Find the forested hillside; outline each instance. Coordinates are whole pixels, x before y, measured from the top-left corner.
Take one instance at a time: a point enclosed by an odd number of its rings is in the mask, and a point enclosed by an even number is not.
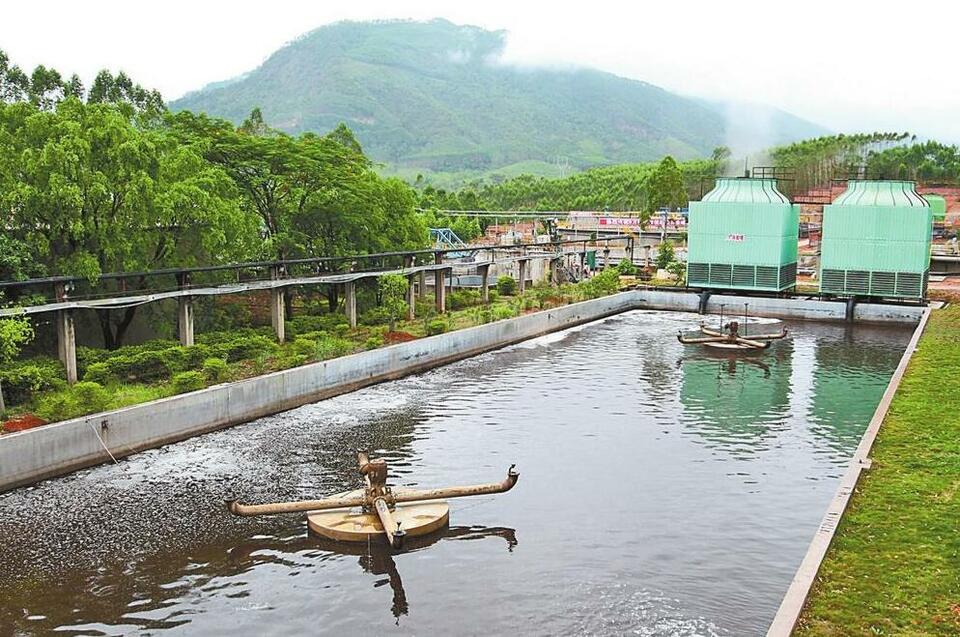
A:
[[[655,160],[667,154],[683,159],[709,156],[714,147],[726,144],[727,126],[723,105],[683,97],[649,84],[590,69],[567,70],[519,68],[499,63],[506,34],[436,20],[429,22],[338,23],[319,28],[274,53],[260,67],[233,81],[216,83],[173,102],[170,108],[204,112],[240,123],[253,107],[260,107],[266,120],[284,132],[327,131],[342,121],[350,127],[370,156],[408,174],[435,171],[499,171],[507,177],[523,172],[541,173],[558,164],[574,169],[617,163]],[[772,144],[824,133],[822,128],[775,110],[771,117]]]

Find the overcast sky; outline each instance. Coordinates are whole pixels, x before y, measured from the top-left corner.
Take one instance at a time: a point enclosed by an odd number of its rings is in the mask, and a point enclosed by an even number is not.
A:
[[[345,19],[403,18],[426,19],[437,17],[509,32],[507,59],[518,64],[591,66],[696,96],[755,101],[773,105],[838,131],[903,130],[960,143],[960,23],[960,6],[948,1],[870,2],[847,0],[791,2],[735,2],[673,0],[650,2],[593,0],[565,5],[557,1],[354,0],[342,2],[166,0],[162,2],[34,0],[5,4],[0,12],[0,45],[16,63],[31,70],[39,62],[82,77],[88,83],[99,69],[125,70],[139,83],[160,89],[167,99],[252,69],[284,43],[323,24]]]

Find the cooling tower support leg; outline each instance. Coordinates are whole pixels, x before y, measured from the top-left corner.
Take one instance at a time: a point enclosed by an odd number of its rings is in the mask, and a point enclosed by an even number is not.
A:
[[[847,323],[854,323],[855,308],[857,301],[856,297],[850,297],[846,302],[845,319]]]
[[[708,290],[702,290],[699,296],[699,306],[698,310],[700,315],[706,314],[708,305],[709,299],[712,294],[712,292]]]

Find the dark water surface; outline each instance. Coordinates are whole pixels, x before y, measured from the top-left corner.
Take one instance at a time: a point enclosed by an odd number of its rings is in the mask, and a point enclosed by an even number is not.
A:
[[[631,313],[153,451],[0,496],[0,634],[182,634],[195,635],[380,634],[543,634],[760,635],[771,620],[910,335],[909,330],[790,323],[791,337],[762,355],[739,359],[717,358],[675,340],[677,328],[694,329],[699,318],[685,313]],[[358,447],[389,459],[394,485],[430,486],[499,481],[514,461],[521,473],[519,485],[508,494],[452,501],[450,530],[396,555],[376,544],[343,550],[307,535],[303,515],[237,519],[225,512],[222,499],[232,492],[250,501],[315,497],[360,486],[353,454]]]

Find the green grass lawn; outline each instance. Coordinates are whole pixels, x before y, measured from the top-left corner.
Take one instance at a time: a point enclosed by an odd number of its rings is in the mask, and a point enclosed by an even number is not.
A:
[[[795,634],[805,636],[873,635],[960,635],[960,421],[960,304],[933,313],[872,450],[873,468],[864,473],[824,562]]]

